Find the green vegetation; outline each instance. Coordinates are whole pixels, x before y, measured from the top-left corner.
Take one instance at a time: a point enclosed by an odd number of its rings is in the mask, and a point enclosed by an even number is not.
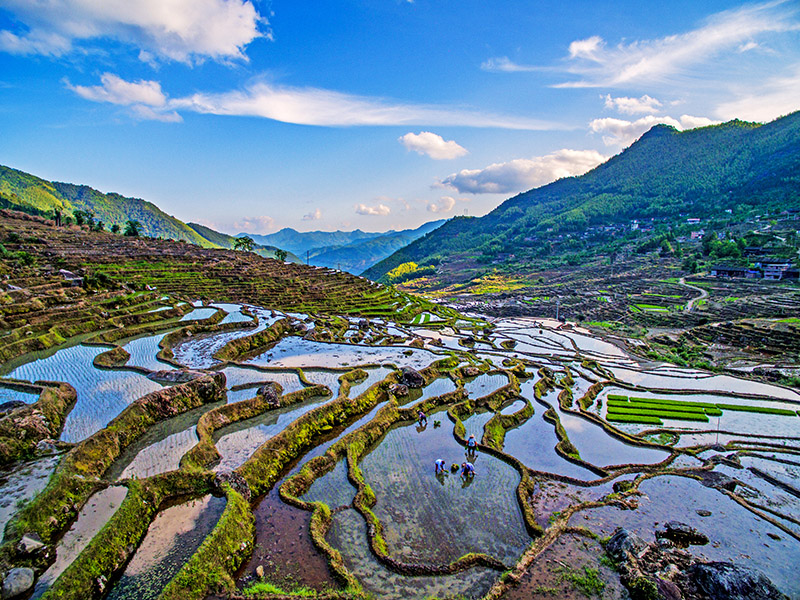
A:
[[[669,256],[679,253],[674,237],[688,231],[685,214],[706,220],[723,215],[733,224],[753,215],[796,207],[796,174],[800,168],[800,111],[764,125],[737,121],[681,132],[663,124],[654,127],[628,149],[583,176],[566,178],[515,196],[482,218],[455,217],[427,236],[417,240],[364,273],[375,280],[406,262],[425,264],[434,258],[446,264],[458,257],[487,262],[510,260],[518,272],[521,264],[547,261],[551,264],[588,264],[597,253],[610,255],[625,244]],[[708,241],[705,249],[712,258],[735,255],[740,245],[729,240]],[[630,230],[631,219],[657,219],[657,225],[649,238],[639,230]],[[604,227],[613,227],[618,235],[611,239]]]
[[[559,582],[566,581],[570,583],[583,594],[588,597],[596,595],[601,597],[606,585],[599,575],[599,570],[585,565],[582,573],[569,567],[562,567],[559,571]]]

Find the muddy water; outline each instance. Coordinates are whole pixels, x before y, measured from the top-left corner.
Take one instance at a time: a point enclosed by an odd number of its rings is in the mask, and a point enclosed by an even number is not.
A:
[[[226,503],[225,498],[207,497],[191,501],[166,509],[158,514],[148,530],[147,534],[119,580],[111,589],[107,597],[111,600],[149,600],[157,598],[164,587],[177,573],[215,526],[225,508]]]
[[[494,413],[490,411],[483,411],[474,414],[462,421],[464,425],[466,438],[469,438],[470,435],[474,435],[477,440],[481,440],[483,435],[485,425],[494,415]],[[444,426],[452,429],[452,425],[447,418],[447,420],[442,419]]]
[[[105,479],[112,481],[119,479],[132,477],[143,478],[178,468],[181,457],[197,443],[195,427],[200,417],[206,412],[222,404],[222,402],[202,406],[175,417],[156,424],[120,454],[119,458],[114,462],[104,475]]]
[[[346,460],[340,460],[336,465],[334,469],[315,481],[301,499],[307,502],[322,502],[328,505],[332,509],[344,506],[349,506],[352,502],[357,490],[349,481],[347,477],[347,473],[348,469]]]
[[[447,563],[469,552],[485,552],[507,563],[514,563],[529,542],[515,494],[520,477],[516,470],[492,456],[479,453],[474,461],[477,474],[473,479],[464,481],[457,475],[447,474],[437,478],[434,474],[434,462],[441,457],[447,464],[465,461],[464,449],[453,439],[451,427],[423,429],[414,424],[398,426],[388,432],[384,438],[360,463],[365,479],[376,493],[377,503],[373,510],[384,524],[384,535],[392,557],[411,562]]]
[[[34,497],[45,488],[62,455],[55,455],[31,461],[19,463],[0,469],[0,541],[2,541],[6,525],[13,515],[28,501]]]
[[[348,509],[334,515],[332,526],[327,538],[333,547],[340,551],[346,565],[361,581],[366,591],[383,600],[392,600],[465,597],[470,599],[482,597],[501,574],[492,570],[481,568],[475,568],[450,576],[425,577],[421,576],[405,576],[394,573],[379,563],[368,548],[366,536],[366,526],[361,516],[353,509]]]
[[[95,356],[108,350],[104,347],[79,346],[63,349],[48,357],[21,365],[9,373],[9,377],[28,381],[43,380],[68,382],[75,388],[78,394],[77,403],[68,416],[61,437],[63,441],[75,443],[82,440],[103,428],[129,404],[147,393],[161,389],[160,385],[135,372],[120,370],[96,369],[92,363]]]
[[[282,431],[297,418],[330,399],[325,397],[314,397],[302,403],[269,411],[251,419],[236,423],[215,433],[214,438],[216,446],[222,457],[219,463],[213,468],[217,471],[232,470],[242,465],[262,444]]]
[[[96,493],[89,499],[79,513],[77,519],[59,542],[56,548],[56,560],[38,580],[34,591],[33,598],[39,598],[53,584],[58,577],[78,556],[93,538],[112,517],[127,495],[127,488],[120,486],[112,486]]]
[[[645,494],[639,499],[639,509],[623,511],[613,507],[588,510],[588,521],[582,512],[573,516],[571,523],[584,526],[603,536],[610,535],[616,526],[623,526],[637,533],[649,542],[653,542],[656,525],[673,519],[688,524],[710,537],[710,544],[703,546],[692,546],[689,550],[694,555],[710,561],[729,561],[734,563],[751,565],[765,573],[780,590],[792,597],[800,596],[800,580],[796,575],[796,566],[800,560],[800,542],[758,517],[723,494],[692,479],[673,476],[662,476],[644,481],[638,489]],[[711,516],[705,518],[697,514],[698,509],[711,511]]]

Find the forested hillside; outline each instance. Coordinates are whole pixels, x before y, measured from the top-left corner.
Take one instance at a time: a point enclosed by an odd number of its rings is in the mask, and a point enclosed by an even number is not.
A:
[[[106,230],[117,224],[122,229],[128,220],[137,221],[141,224],[140,233],[145,236],[187,241],[205,247],[232,247],[219,242],[218,236],[231,237],[203,227],[209,237],[176,218],[165,213],[154,204],[141,199],[127,197],[114,193],[103,193],[88,186],[46,181],[33,175],[5,166],[0,165],[0,208],[9,208],[35,214],[51,216],[56,209],[64,218],[75,219],[77,213],[90,213],[95,223],[100,222]]]
[[[764,125],[735,120],[724,124],[681,132],[666,125],[656,125],[629,148],[583,176],[566,178],[513,197],[482,218],[454,218],[434,232],[416,241],[365,272],[368,277],[378,279],[399,265],[410,262],[427,265],[450,261],[460,255],[488,262],[499,255],[513,254],[515,258],[541,258],[560,252],[591,251],[591,247],[604,248],[609,238],[606,229],[644,219],[654,219],[659,226],[668,227],[686,221],[687,216],[703,219],[729,214],[731,219],[742,219],[756,212],[780,211],[800,208],[800,111]]]

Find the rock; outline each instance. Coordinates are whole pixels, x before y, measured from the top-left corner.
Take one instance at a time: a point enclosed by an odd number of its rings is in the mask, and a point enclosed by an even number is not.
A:
[[[243,477],[234,471],[221,471],[214,477],[214,486],[221,492],[223,492],[223,484],[228,484],[234,490],[240,494],[245,500],[249,501],[251,497],[251,491],[247,482]]]
[[[264,568],[262,565],[258,565],[256,568],[255,572],[256,576],[263,579],[264,575]]]
[[[758,571],[723,562],[713,562],[695,564],[690,568],[689,573],[694,583],[712,600],[788,600],[787,596],[780,592],[764,574]]]
[[[305,333],[308,329],[307,325],[302,322],[298,321],[294,322],[293,322],[291,326],[294,332],[301,333]]]
[[[28,405],[25,402],[13,400],[0,404],[0,413],[10,412],[18,408],[24,407]]]
[[[687,524],[675,521],[671,521],[666,523],[662,529],[656,531],[656,536],[659,540],[663,539],[667,539],[680,546],[685,547],[689,545],[706,545],[709,541],[708,537]]]
[[[48,454],[52,454],[57,453],[59,449],[56,441],[52,439],[41,439],[36,445],[36,449],[37,453],[43,455]]]
[[[657,579],[656,583],[659,595],[665,600],[682,600],[682,594],[679,587],[674,582],[667,580]]]
[[[618,562],[627,562],[629,554],[636,557],[645,552],[648,546],[646,542],[636,534],[632,533],[622,527],[616,529],[609,540],[606,545],[606,553]]]
[[[708,517],[712,515],[712,512],[708,510],[702,509],[697,509],[696,512],[699,516],[704,517]]]
[[[409,389],[407,385],[395,383],[390,385],[389,391],[397,397],[403,397],[408,395]]]
[[[20,568],[13,568],[7,573],[3,582],[2,591],[2,599],[6,600],[19,597],[28,592],[33,587],[34,581],[34,570],[25,566]]]
[[[263,386],[259,387],[256,395],[264,397],[268,405],[272,407],[280,407],[280,401],[279,399],[280,395],[273,382],[269,382]]]
[[[411,388],[422,388],[425,383],[424,377],[416,370],[410,367],[402,367],[401,383]]]
[[[704,486],[721,490],[734,491],[738,483],[738,481],[723,473],[715,471],[700,471],[701,482]]]
[[[185,383],[197,379],[206,375],[204,372],[195,370],[185,369],[175,370],[163,370],[153,372],[147,375],[147,378],[160,383]]]
[[[22,536],[16,547],[17,552],[23,555],[28,555],[36,553],[46,546],[45,545],[37,533],[27,533]]]
[[[466,366],[461,369],[462,376],[466,378],[476,377],[476,376],[480,375],[480,369],[474,366]]]
[[[366,319],[361,319],[358,323],[358,328],[362,330],[365,330],[369,329],[370,325],[368,320]]]
[[[732,453],[729,455],[725,455],[719,454],[712,456],[708,459],[708,462],[714,464],[722,464],[734,468],[739,469],[743,469],[739,458],[736,453]]]

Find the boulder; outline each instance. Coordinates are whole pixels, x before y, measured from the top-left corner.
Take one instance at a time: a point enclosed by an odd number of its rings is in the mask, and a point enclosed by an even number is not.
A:
[[[366,319],[361,319],[358,323],[358,328],[362,330],[366,330],[370,328],[369,321]]]
[[[401,383],[410,388],[422,388],[425,383],[424,377],[416,370],[410,367],[402,367]]]
[[[734,491],[738,483],[737,480],[723,473],[715,471],[700,471],[701,482],[704,486],[721,490]]]
[[[185,383],[197,379],[206,375],[204,372],[195,370],[185,369],[177,369],[175,370],[163,370],[153,372],[147,375],[148,378],[159,383],[176,384]]]
[[[788,600],[787,596],[780,592],[764,574],[756,570],[742,567],[727,562],[712,562],[710,563],[699,563],[692,566],[689,571],[690,576],[697,587],[707,595],[710,600]]]
[[[268,405],[272,407],[280,407],[280,399],[279,401],[280,394],[273,382],[270,382],[258,388],[257,395],[264,397]]]
[[[618,562],[627,562],[629,555],[636,557],[640,556],[648,548],[648,544],[641,538],[638,535],[620,527],[616,529],[607,543],[605,548],[608,555]]]
[[[461,369],[461,373],[463,377],[468,378],[475,377],[481,374],[480,369],[474,366],[466,366]]]
[[[20,567],[9,570],[4,579],[2,587],[2,600],[8,600],[19,597],[30,591],[34,584],[34,573],[33,569],[26,567]]]
[[[221,471],[214,477],[214,485],[219,491],[224,493],[223,484],[228,484],[232,489],[241,494],[244,499],[248,501],[251,499],[251,491],[247,482],[243,477],[234,471]]]
[[[679,587],[672,581],[661,579],[657,579],[656,584],[659,595],[665,600],[682,600],[682,594]]]
[[[389,390],[391,393],[397,397],[403,397],[408,395],[409,389],[407,385],[396,383],[390,385]]]
[[[34,554],[40,551],[45,545],[37,533],[25,533],[16,545],[16,549],[19,554],[26,555]]]
[[[665,524],[662,529],[656,530],[656,537],[659,539],[667,539],[682,547],[686,547],[690,545],[706,545],[709,541],[708,537],[694,528],[684,523],[674,521],[670,521]]]

